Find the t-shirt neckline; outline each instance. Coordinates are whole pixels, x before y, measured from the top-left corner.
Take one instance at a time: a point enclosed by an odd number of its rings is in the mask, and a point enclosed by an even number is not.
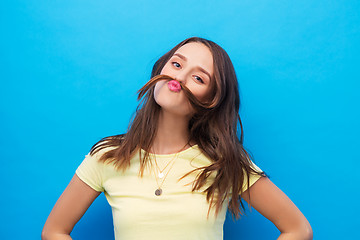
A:
[[[149,155],[151,156],[162,157],[169,157],[177,155],[180,155],[189,151],[199,146],[197,145],[199,144],[195,144],[189,147],[188,148],[176,153],[166,154],[158,154],[150,153],[149,151]],[[146,152],[145,150],[141,148],[141,151]]]

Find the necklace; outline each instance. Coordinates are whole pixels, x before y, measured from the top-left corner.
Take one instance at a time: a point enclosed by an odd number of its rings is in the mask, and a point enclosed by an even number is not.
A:
[[[168,174],[172,168],[175,162],[175,160],[180,152],[185,148],[188,143],[186,143],[184,147],[179,151],[177,152],[171,161],[169,161],[167,165],[161,171],[157,163],[156,158],[156,154],[154,154],[155,164],[156,162],[156,167],[159,173],[157,175],[154,168],[153,169],[157,184],[158,188],[155,190],[155,194],[156,196],[160,196],[162,194],[162,190],[161,186],[162,186]],[[172,164],[170,168],[164,176],[164,170],[168,167],[171,162],[172,162]],[[164,178],[159,186],[158,176],[160,179]]]
[[[159,186],[159,182],[155,172],[154,172],[155,174],[155,176],[158,188],[155,190],[155,194],[156,196],[160,196],[162,194],[162,190],[161,186],[162,186],[168,174],[173,166],[175,162],[174,160],[173,163],[171,167],[167,172],[165,176],[160,185]],[[153,170],[155,171],[155,169]]]
[[[169,161],[167,165],[162,169],[164,170],[160,170],[160,169],[157,163],[156,158],[155,156],[155,161],[157,169],[159,173],[157,175],[160,179],[164,177],[164,173],[163,173],[164,171],[173,160],[174,160],[176,156],[172,159],[172,161]]]

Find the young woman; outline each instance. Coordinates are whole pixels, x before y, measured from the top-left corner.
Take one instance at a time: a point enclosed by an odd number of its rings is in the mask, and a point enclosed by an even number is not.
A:
[[[112,208],[115,233],[115,239],[214,239],[218,240],[223,238],[223,225],[228,208],[237,219],[245,209],[240,199],[244,199],[247,203],[275,224],[281,233],[278,239],[312,239],[312,230],[306,218],[285,194],[273,184],[262,170],[253,163],[243,146],[243,130],[238,112],[240,103],[237,78],[231,61],[226,52],[214,42],[201,38],[194,37],[182,41],[158,60],[153,67],[151,80],[138,93],[141,100],[127,133],[104,138],[94,145],[77,170],[73,178],[53,208],[43,228],[42,239],[71,239],[70,234],[74,226],[95,199],[103,192]],[[238,120],[240,127],[240,138],[238,132]]]

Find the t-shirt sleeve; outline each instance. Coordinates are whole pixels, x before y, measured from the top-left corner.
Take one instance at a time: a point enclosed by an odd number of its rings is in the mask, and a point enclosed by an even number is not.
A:
[[[250,174],[249,183],[249,187],[251,187],[257,180],[261,178],[261,176],[257,174],[252,173]],[[244,170],[244,180],[243,184],[242,189],[243,192],[247,190],[248,189],[247,180],[247,176]],[[263,172],[262,171],[256,164],[252,162],[252,165],[255,170],[259,172]]]
[[[103,184],[103,166],[104,166],[103,162],[99,162],[96,154],[92,156],[89,154],[87,154],[82,162],[78,167],[76,171],[77,176],[84,182],[88,185],[95,190],[99,192],[103,192],[104,191]]]

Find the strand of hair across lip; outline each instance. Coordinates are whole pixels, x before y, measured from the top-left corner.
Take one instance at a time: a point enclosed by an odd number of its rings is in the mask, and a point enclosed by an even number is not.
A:
[[[154,87],[157,82],[162,80],[166,80],[170,81],[171,80],[176,80],[171,77],[167,75],[156,75],[147,82],[142,88],[137,91],[138,95],[137,101],[138,100],[139,100],[145,95],[147,91],[153,87]],[[185,94],[189,100],[193,107],[199,111],[211,108],[211,107],[200,102],[185,85],[181,82],[180,81],[181,88],[184,90]]]

